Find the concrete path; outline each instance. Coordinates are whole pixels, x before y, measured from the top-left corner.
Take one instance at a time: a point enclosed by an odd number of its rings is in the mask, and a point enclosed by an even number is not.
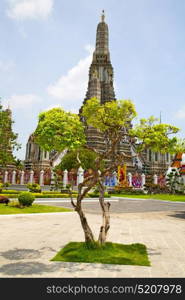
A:
[[[113,213],[111,217],[111,227],[108,240],[121,243],[143,243],[147,246],[152,267],[128,266],[79,263],[50,262],[50,259],[67,243],[71,241],[83,241],[84,239],[79,219],[75,212],[50,214],[28,215],[0,216],[1,231],[0,238],[0,277],[104,277],[185,277],[185,211],[180,211],[176,212],[168,211],[167,212],[127,213]],[[101,220],[100,215],[94,214],[87,214],[88,220],[97,236]]]

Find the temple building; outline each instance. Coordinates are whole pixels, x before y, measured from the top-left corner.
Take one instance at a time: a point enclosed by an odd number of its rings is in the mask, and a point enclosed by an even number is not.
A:
[[[25,167],[27,170],[36,169],[42,170],[43,169],[49,168],[51,167],[50,158],[50,153],[41,149],[41,147],[37,144],[35,143],[33,135],[30,135],[30,136],[27,143],[26,148]]]
[[[87,90],[82,106],[79,111],[79,115],[81,114],[83,106],[88,99],[95,97],[100,100],[101,105],[102,104],[108,101],[116,101],[113,82],[114,78],[114,73],[110,58],[109,43],[109,31],[108,26],[105,21],[105,15],[103,10],[100,22],[97,27],[96,36],[96,44],[92,59],[92,62],[89,69],[89,78]],[[141,172],[153,174],[157,174],[164,173],[168,168],[171,163],[171,157],[169,154],[153,153],[149,148],[146,151],[134,158],[127,159],[126,163],[128,172]],[[26,169],[36,168],[43,169],[50,167],[62,158],[63,154],[58,153],[49,153],[40,149],[40,147],[34,142],[32,134],[27,142],[25,165]],[[86,126],[86,134],[87,144],[100,152],[105,149],[105,142],[99,131],[90,126]],[[136,154],[136,145],[125,138],[118,147],[117,151],[126,153],[126,154],[131,156]],[[82,122],[85,122],[82,116],[81,118]]]

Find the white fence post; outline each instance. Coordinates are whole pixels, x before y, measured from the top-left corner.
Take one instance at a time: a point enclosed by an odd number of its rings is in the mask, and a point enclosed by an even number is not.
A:
[[[40,171],[40,175],[39,182],[40,186],[43,186],[44,184],[44,170],[42,170]]]
[[[84,178],[84,171],[82,167],[80,166],[78,170],[77,177],[77,186],[81,183],[83,182]]]
[[[5,171],[4,182],[5,183],[9,182],[8,181],[8,171]]]
[[[12,183],[13,185],[16,184],[16,172],[17,171],[13,170],[12,175]]]
[[[64,172],[63,179],[63,187],[65,188],[68,183],[68,172],[69,171],[65,170],[64,170],[63,174]]]
[[[34,171],[32,170],[31,169],[30,174],[29,183],[32,184],[33,183]]]
[[[24,185],[24,170],[21,171],[20,184],[23,185]]]
[[[154,184],[158,184],[158,176],[155,174],[153,177],[153,182]]]
[[[141,177],[141,187],[143,188],[145,184],[146,180],[145,181],[146,177],[145,174],[142,174]]]
[[[130,173],[128,173],[128,177],[129,187],[132,187],[132,174]]]

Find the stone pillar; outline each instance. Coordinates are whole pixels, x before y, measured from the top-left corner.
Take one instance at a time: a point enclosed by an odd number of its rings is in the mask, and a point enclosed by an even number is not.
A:
[[[153,182],[154,184],[158,184],[158,176],[155,174],[153,177]]]
[[[141,187],[143,188],[145,184],[146,180],[145,182],[146,177],[145,174],[142,174],[141,177]]]
[[[16,172],[17,171],[13,170],[12,175],[12,183],[13,185],[16,184]]]
[[[30,173],[29,183],[32,184],[33,184],[34,172],[35,171],[31,170]]]
[[[4,183],[7,183],[8,181],[8,171],[5,171],[4,179]]]
[[[24,170],[21,171],[20,184],[23,185],[24,185]]]
[[[82,167],[80,166],[78,170],[77,177],[77,186],[81,183],[83,182],[84,178],[84,171]]]
[[[40,175],[39,182],[40,186],[43,186],[44,184],[44,170],[42,170],[40,171]]]
[[[63,175],[63,187],[65,188],[68,183],[68,171],[66,170],[64,170]]]
[[[129,187],[132,187],[132,174],[130,173],[128,173],[128,177]]]

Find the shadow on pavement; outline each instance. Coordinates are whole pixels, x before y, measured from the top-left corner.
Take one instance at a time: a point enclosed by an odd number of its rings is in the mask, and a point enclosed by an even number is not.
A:
[[[14,263],[3,265],[0,269],[0,273],[2,273],[6,275],[13,275],[11,276],[18,275],[30,275],[46,273],[51,272],[55,272],[62,268],[60,267],[62,266],[54,264],[50,265],[49,265],[37,262],[27,262],[23,263]]]
[[[42,255],[40,251],[32,249],[13,249],[15,250],[10,250],[3,252],[0,253],[0,255],[7,259],[11,260],[15,260],[30,259],[38,258]]]
[[[174,214],[168,215],[168,216],[176,218],[185,219],[185,211],[181,211],[177,212],[172,213]]]

